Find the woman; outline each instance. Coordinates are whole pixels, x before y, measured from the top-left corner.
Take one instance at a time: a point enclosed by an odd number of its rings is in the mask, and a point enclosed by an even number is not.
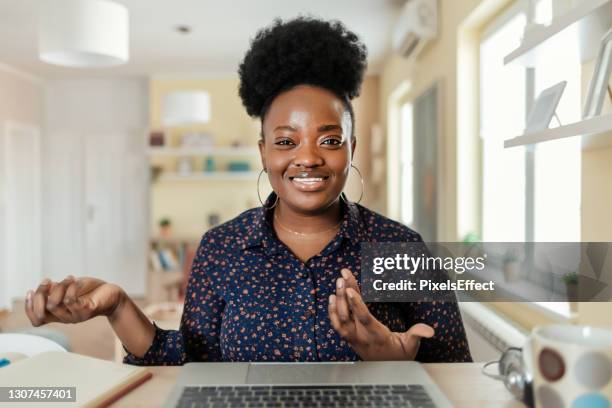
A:
[[[185,306],[179,330],[162,330],[149,320],[120,287],[92,278],[67,278],[59,284],[44,280],[35,293],[27,292],[26,312],[35,327],[53,321],[76,323],[101,315],[106,316],[128,353],[124,361],[133,364],[179,365],[193,361],[304,361],[363,360],[471,361],[462,321],[456,303],[363,303],[359,292],[360,242],[394,242],[421,241],[419,234],[406,227],[347,200],[343,193],[357,141],[354,134],[354,115],[350,100],[358,95],[366,65],[366,50],[357,37],[340,23],[307,18],[299,18],[288,22],[277,21],[257,34],[239,69],[241,83],[239,92],[248,113],[261,119],[261,139],[259,143],[262,164],[274,191],[261,207],[249,210],[204,235],[194,261],[186,293]]]

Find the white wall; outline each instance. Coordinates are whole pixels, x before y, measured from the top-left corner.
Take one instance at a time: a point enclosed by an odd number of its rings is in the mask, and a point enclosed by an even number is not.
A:
[[[44,275],[54,279],[62,279],[69,274],[77,276],[94,276],[120,285],[131,295],[144,295],[146,291],[146,268],[148,180],[148,169],[144,151],[145,132],[148,121],[148,84],[145,78],[126,78],[122,79],[76,79],[47,81],[45,88],[45,113],[46,135],[43,142],[43,195],[45,204],[43,224],[43,243]]]
[[[43,121],[43,87],[40,79],[15,69],[0,62],[0,126],[3,130],[7,122],[29,125],[40,129]],[[6,206],[6,180],[4,154],[4,134],[0,130],[0,309],[12,307],[10,296],[4,291],[7,287],[6,272],[6,242],[11,237],[6,236],[7,223],[5,218]]]

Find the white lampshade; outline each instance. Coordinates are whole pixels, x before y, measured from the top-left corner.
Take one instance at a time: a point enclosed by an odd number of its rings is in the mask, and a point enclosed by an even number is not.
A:
[[[166,94],[163,106],[163,121],[165,126],[188,125],[207,123],[210,119],[210,97],[208,93],[203,91],[178,91]]]
[[[118,65],[127,62],[129,58],[129,14],[126,6],[107,0],[46,0],[41,3],[39,22],[39,59],[51,64],[73,67],[100,67]]]

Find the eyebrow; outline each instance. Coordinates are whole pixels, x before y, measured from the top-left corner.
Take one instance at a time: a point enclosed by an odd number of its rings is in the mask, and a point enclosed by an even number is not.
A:
[[[327,124],[329,125],[324,125],[318,128],[318,131],[321,132],[329,131],[333,130],[337,130],[341,132],[342,132],[342,127],[338,125],[334,124]]]
[[[332,124],[326,124],[328,125],[323,125],[318,128],[318,132],[323,132],[327,131],[336,130],[342,132],[342,128],[340,125]],[[297,131],[297,129],[291,126],[287,125],[281,125],[283,126],[279,126],[274,129],[275,132],[279,130],[285,130],[295,132]]]

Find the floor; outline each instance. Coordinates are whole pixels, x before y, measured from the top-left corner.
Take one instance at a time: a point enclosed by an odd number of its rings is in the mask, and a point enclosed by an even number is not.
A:
[[[114,348],[115,336],[110,325],[105,317],[97,317],[88,321],[76,324],[71,324],[51,323],[40,327],[59,331],[65,334],[68,338],[73,352],[90,356],[102,359],[111,360],[114,358]],[[0,332],[12,332],[32,327],[25,313],[23,301],[15,301],[13,310],[7,314],[0,314]],[[136,303],[139,307],[143,307],[147,303],[141,299],[134,299]]]

